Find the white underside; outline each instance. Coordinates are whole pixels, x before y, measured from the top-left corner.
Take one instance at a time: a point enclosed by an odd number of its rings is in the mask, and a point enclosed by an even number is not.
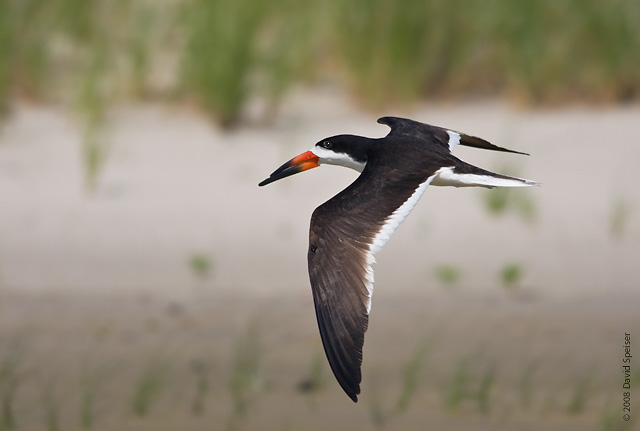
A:
[[[384,246],[391,236],[414,208],[426,189],[430,185],[464,187],[478,186],[483,187],[522,187],[536,185],[537,183],[528,180],[520,179],[507,179],[475,174],[455,174],[452,167],[446,167],[438,170],[435,174],[419,185],[411,196],[387,218],[382,227],[373,240],[366,257],[365,283],[368,292],[368,296],[365,306],[369,315],[371,308],[371,299],[373,291],[374,281],[374,275],[372,266],[375,261],[375,254]]]
[[[536,185],[538,183],[524,179],[513,179],[499,178],[487,175],[469,174],[459,174],[453,172],[453,167],[445,167],[438,170],[431,184],[435,186],[471,187],[485,187],[489,188],[498,187],[524,187]]]
[[[422,196],[427,187],[433,180],[435,176],[435,174],[420,184],[411,196],[386,219],[381,229],[375,236],[366,256],[366,271],[365,276],[366,280],[365,284],[368,291],[368,297],[366,304],[367,314],[369,314],[371,307],[371,299],[373,291],[374,277],[372,266],[375,261],[375,254],[382,248],[392,235],[413,209]]]

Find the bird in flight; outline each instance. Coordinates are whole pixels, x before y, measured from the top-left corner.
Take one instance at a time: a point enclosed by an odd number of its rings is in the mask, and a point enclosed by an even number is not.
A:
[[[338,382],[349,397],[356,403],[360,391],[362,354],[364,337],[368,324],[374,280],[372,265],[375,261],[374,255],[379,251],[417,203],[428,185],[462,187],[523,187],[536,185],[536,182],[495,173],[470,165],[450,153],[458,145],[528,155],[494,145],[482,139],[451,130],[397,117],[382,117],[377,122],[389,126],[392,130],[383,138],[370,138],[352,135],[338,135],[321,140],[311,149],[286,162],[258,185],[263,186],[278,180],[323,164],[339,165],[357,170],[361,173],[352,184],[315,210],[311,218],[308,257],[308,269],[320,335],[329,364]]]

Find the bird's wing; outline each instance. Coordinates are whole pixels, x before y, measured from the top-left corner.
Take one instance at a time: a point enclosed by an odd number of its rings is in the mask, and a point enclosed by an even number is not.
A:
[[[359,178],[348,188],[315,210],[311,220],[308,260],[310,278],[319,328],[325,352],[334,375],[348,396],[355,402],[360,391],[362,352],[365,333],[367,329],[374,280],[372,267],[374,256],[413,208],[435,175],[435,170],[408,178],[396,170],[384,176],[376,174],[375,169],[369,163]],[[416,186],[407,188],[408,183]]]
[[[492,144],[485,140],[477,137],[468,135],[452,130],[430,125],[407,119],[395,117],[383,117],[378,119],[378,123],[388,125],[391,129],[388,136],[395,136],[430,141],[448,147],[451,152],[458,144],[465,146],[497,151],[528,155],[528,154],[508,149]]]

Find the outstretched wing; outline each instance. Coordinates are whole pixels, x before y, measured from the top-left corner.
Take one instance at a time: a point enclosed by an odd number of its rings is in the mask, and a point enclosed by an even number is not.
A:
[[[378,119],[378,123],[388,125],[391,129],[389,136],[405,137],[433,142],[446,146],[451,151],[459,144],[465,146],[526,155],[530,155],[529,154],[503,148],[490,143],[483,139],[465,134],[452,130],[430,125],[407,119],[395,117],[383,117]]]
[[[374,256],[413,208],[435,175],[435,167],[433,172],[407,178],[406,173],[392,172],[385,176],[376,174],[374,165],[368,163],[364,171],[351,186],[315,210],[311,220],[309,249],[308,256],[309,273],[320,334],[328,361],[337,380],[349,397],[355,402],[360,391],[362,354],[365,333],[367,329],[374,280],[372,267]],[[407,184],[415,185],[407,188]]]

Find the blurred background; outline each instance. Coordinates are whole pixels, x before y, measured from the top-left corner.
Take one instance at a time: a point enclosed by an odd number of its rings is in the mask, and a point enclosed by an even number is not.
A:
[[[352,430],[357,429],[636,430],[640,365],[632,365],[631,421],[622,420],[624,336],[630,332],[634,351],[640,332],[639,295],[640,206],[636,161],[640,159],[640,2],[629,0],[405,0],[304,1],[289,0],[0,0],[0,430]],[[542,186],[522,191],[431,188],[378,257],[373,308],[364,352],[362,395],[355,405],[342,393],[325,360],[317,330],[306,269],[308,223],[313,209],[345,187],[357,173],[327,166],[259,189],[256,185],[281,164],[327,136],[345,133],[382,137],[389,130],[375,122],[382,115],[402,116],[480,136],[498,145],[529,153],[530,157],[460,148],[456,154],[473,165],[542,182]]]

